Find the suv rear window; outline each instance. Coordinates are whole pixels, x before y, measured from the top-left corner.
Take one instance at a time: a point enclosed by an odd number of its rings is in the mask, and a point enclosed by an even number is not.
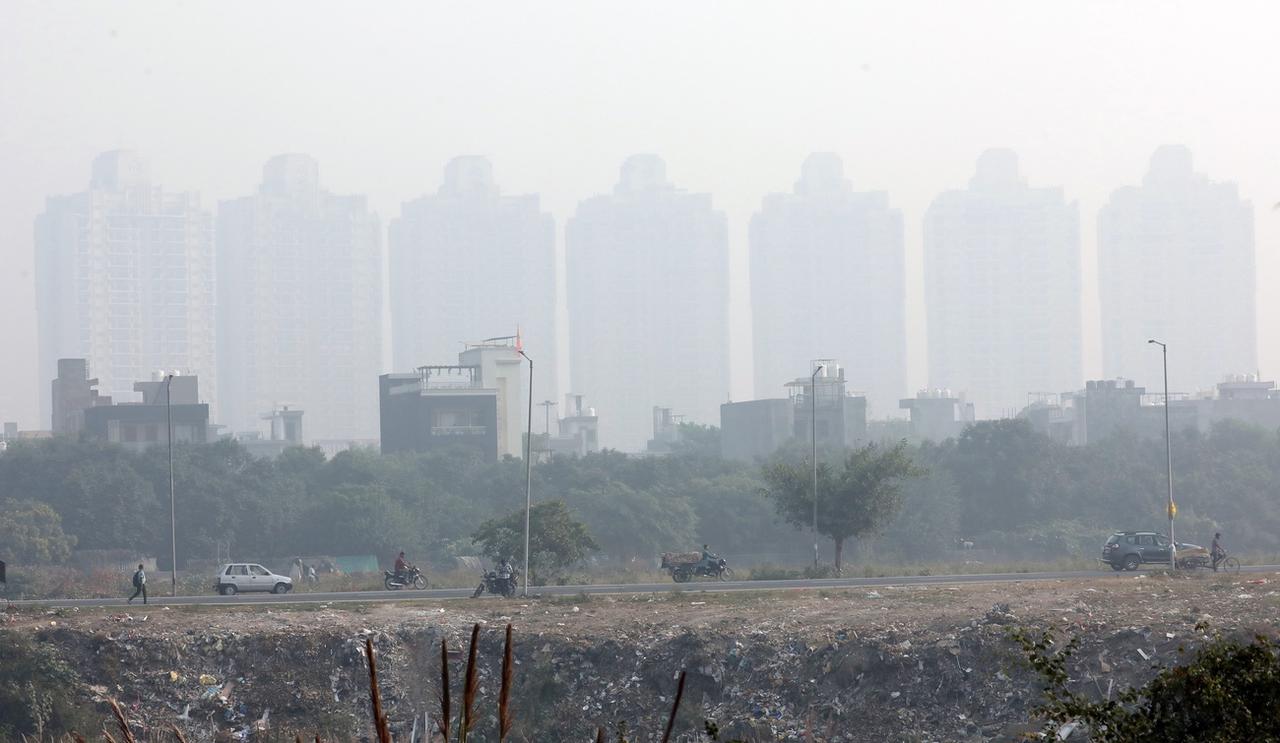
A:
[[[1107,540],[1106,544],[1117,544],[1119,541],[1119,535],[1113,535]]]

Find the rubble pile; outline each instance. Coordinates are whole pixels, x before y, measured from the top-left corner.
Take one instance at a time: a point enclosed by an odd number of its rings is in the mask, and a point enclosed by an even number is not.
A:
[[[440,640],[449,641],[455,715],[471,623],[481,621],[480,730],[485,739],[495,724],[503,628],[509,620],[516,628],[514,712],[518,731],[532,740],[591,740],[596,726],[627,721],[633,741],[657,735],[666,721],[680,670],[688,671],[681,721],[692,732],[707,718],[719,724],[723,739],[852,741],[873,739],[936,741],[1016,740],[1037,727],[1031,716],[1041,688],[1008,635],[1012,627],[1055,627],[1080,639],[1070,670],[1076,687],[1103,699],[1150,678],[1158,667],[1176,664],[1213,633],[1275,632],[1280,598],[1267,582],[1124,578],[1080,584],[1060,582],[997,588],[972,586],[850,591],[829,594],[703,595],[596,600],[580,606],[548,601],[443,603],[436,607],[380,607],[368,613],[334,610],[223,614],[81,615],[25,618],[0,630],[34,632],[82,671],[84,696],[95,702],[117,697],[141,732],[177,722],[192,741],[258,740],[302,730],[345,740],[369,735],[370,725],[364,638],[371,638],[378,655],[384,707],[399,740],[421,739],[438,713]]]

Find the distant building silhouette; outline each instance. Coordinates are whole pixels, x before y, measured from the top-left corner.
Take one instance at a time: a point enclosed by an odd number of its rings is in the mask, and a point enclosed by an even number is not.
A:
[[[220,421],[235,431],[258,430],[262,416],[287,403],[306,410],[308,433],[315,438],[368,438],[378,431],[378,390],[372,381],[382,369],[382,268],[380,220],[368,210],[365,197],[337,195],[320,188],[318,162],[305,154],[285,154],[267,161],[258,194],[220,203],[218,216]]]
[[[201,208],[197,194],[167,192],[150,184],[146,163],[133,151],[112,151],[94,158],[90,188],[78,194],[50,198],[35,224],[35,260],[39,339],[39,379],[54,380],[59,358],[84,358],[97,379],[102,395],[120,399],[132,397],[133,383],[160,368],[200,375],[207,401],[216,401],[215,340],[215,266],[212,216]],[[42,384],[42,411],[51,417],[51,388]]]
[[[534,382],[536,399],[557,398],[556,282],[555,223],[550,214],[542,210],[537,194],[503,196],[494,180],[490,162],[481,156],[454,157],[445,167],[444,180],[437,193],[404,203],[399,217],[389,223],[390,287],[393,348],[396,369],[415,368],[431,360],[457,355],[465,343],[476,343],[490,337],[512,335],[519,329],[524,348],[537,365]],[[515,443],[501,445],[519,457],[523,417],[509,425]],[[524,410],[523,386],[514,392],[515,407]]]
[[[586,395],[600,411],[600,443],[605,447],[636,451],[643,450],[652,430],[653,405],[669,406],[696,423],[714,423],[729,388],[728,253],[725,215],[712,207],[711,196],[678,190],[667,181],[663,160],[651,154],[627,158],[614,193],[583,200],[566,226],[567,295],[573,389]]]
[[[1168,344],[1170,388],[1187,392],[1210,389],[1228,375],[1257,371],[1256,286],[1253,212],[1251,204],[1239,198],[1235,183],[1215,182],[1193,171],[1190,151],[1181,146],[1166,146],[1156,150],[1141,186],[1118,188],[1100,212],[1098,252],[1104,375],[1131,377],[1150,390],[1163,389],[1160,352],[1145,342],[1152,337]]]
[[[855,192],[836,154],[820,153],[808,156],[793,192],[768,195],[750,225],[751,294],[754,341],[755,388],[758,394],[771,391],[803,374],[814,356],[831,355],[844,360],[849,386],[866,392],[874,415],[892,414],[906,389],[905,275],[902,215],[890,207],[885,192]]]
[[[1066,204],[1061,188],[1029,188],[1019,173],[1017,156],[1009,150],[989,150],[982,154],[968,189],[948,191],[935,198],[926,213],[924,224],[925,293],[927,310],[929,387],[954,390],[975,405],[979,419],[1015,415],[1026,403],[1028,393],[1068,390],[1081,378],[1081,297],[1079,223],[1077,204]]]

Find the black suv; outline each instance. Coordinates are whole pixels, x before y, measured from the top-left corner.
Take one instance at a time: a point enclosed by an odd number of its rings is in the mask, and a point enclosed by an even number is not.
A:
[[[1101,561],[1107,564],[1115,571],[1127,570],[1132,571],[1137,570],[1141,564],[1148,563],[1167,565],[1170,561],[1169,541],[1166,535],[1148,531],[1124,531],[1114,533],[1103,546]]]

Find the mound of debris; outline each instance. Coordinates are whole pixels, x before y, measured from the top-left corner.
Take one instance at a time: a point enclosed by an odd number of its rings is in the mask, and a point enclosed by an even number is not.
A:
[[[480,621],[478,736],[494,740],[504,625],[515,624],[517,662],[512,706],[518,740],[592,740],[597,727],[627,722],[630,740],[657,740],[669,714],[680,670],[688,671],[679,724],[691,737],[710,719],[719,725],[722,740],[768,741],[941,740],[1015,740],[1038,727],[1032,718],[1040,687],[1009,636],[1010,628],[1053,626],[1080,639],[1071,668],[1073,684],[1103,699],[1150,678],[1158,667],[1179,663],[1212,633],[1275,632],[1277,598],[1266,582],[1118,578],[1092,582],[894,589],[807,594],[646,596],[569,603],[480,601],[365,609],[273,610],[267,613],[152,611],[150,616],[85,612],[23,617],[2,632],[32,632],[80,670],[86,701],[118,700],[141,735],[177,723],[191,741],[279,739],[297,732],[341,740],[367,738],[372,732],[364,642],[369,637],[378,655],[383,705],[398,740],[427,740],[440,714],[440,642],[448,641],[454,716],[458,713],[469,628]]]

